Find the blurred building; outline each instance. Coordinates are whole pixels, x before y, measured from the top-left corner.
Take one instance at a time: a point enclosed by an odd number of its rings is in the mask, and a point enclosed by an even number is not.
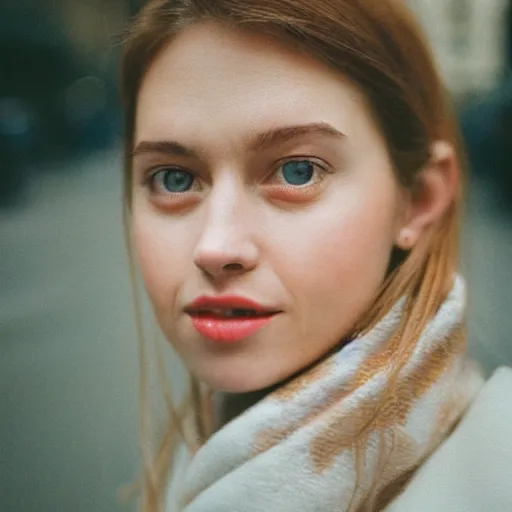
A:
[[[506,0],[407,0],[412,10],[416,13],[428,36],[447,86],[458,97],[463,97],[477,95],[491,91],[501,81],[506,57],[506,13],[510,3]]]
[[[70,51],[79,59],[86,62],[91,62],[97,67],[108,67],[115,61],[121,45],[128,17],[133,14],[136,8],[137,0],[110,0],[106,2],[102,0],[41,0],[35,1],[1,0],[0,5],[0,15],[14,25],[20,33],[30,29],[30,25],[35,19],[37,27],[44,27],[50,24],[54,26],[54,30],[58,32],[58,36],[70,46]]]

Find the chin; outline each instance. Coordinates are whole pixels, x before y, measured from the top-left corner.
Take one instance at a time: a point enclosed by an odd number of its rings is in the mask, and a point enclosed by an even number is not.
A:
[[[211,375],[199,377],[202,382],[215,391],[233,394],[240,394],[254,392],[266,389],[275,385],[275,381],[269,383],[265,380],[256,379],[250,376],[245,375],[240,377],[235,376],[231,377],[225,374],[220,376],[211,376]]]
[[[254,368],[248,372],[246,364],[239,368],[229,367],[220,364],[218,368],[212,367],[215,365],[208,365],[208,368],[197,369],[193,372],[194,376],[213,390],[216,391],[234,394],[238,394],[254,392],[274,387],[280,383],[283,379],[278,375],[273,375],[266,372],[260,372]]]
[[[213,371],[211,366],[204,372],[197,372],[196,377],[214,391],[233,394],[242,394],[260,392],[270,392],[278,388],[294,377],[297,372],[292,372],[276,374],[254,369],[248,372],[245,365],[242,369],[228,368],[223,366]]]
[[[289,364],[283,364],[282,358],[267,354],[261,354],[259,350],[254,350],[250,353],[238,351],[227,351],[223,353],[214,353],[201,350],[201,351],[190,354],[182,359],[191,374],[197,379],[214,391],[235,394],[241,394],[255,392],[279,387],[292,378],[306,369],[307,365],[293,364],[291,360],[286,362]]]

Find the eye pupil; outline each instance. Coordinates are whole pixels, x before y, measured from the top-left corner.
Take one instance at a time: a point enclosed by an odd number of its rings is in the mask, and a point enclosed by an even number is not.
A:
[[[314,166],[311,161],[306,160],[301,161],[292,161],[285,163],[282,167],[284,179],[290,184],[295,185],[302,185],[306,184],[310,181],[313,176],[314,172]]]
[[[163,180],[166,189],[171,192],[183,192],[187,190],[192,186],[193,178],[190,173],[184,171],[176,170],[169,170],[164,172]]]

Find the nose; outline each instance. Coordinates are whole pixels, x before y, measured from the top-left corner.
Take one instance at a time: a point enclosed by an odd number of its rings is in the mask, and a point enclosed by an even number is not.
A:
[[[230,276],[243,274],[252,270],[258,265],[259,252],[253,236],[254,222],[254,215],[251,211],[247,201],[240,197],[241,193],[231,188],[220,194],[211,193],[209,203],[205,211],[201,234],[194,253],[194,264],[211,279],[220,280]]]

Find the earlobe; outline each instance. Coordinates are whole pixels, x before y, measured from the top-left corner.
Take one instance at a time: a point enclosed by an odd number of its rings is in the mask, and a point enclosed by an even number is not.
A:
[[[457,158],[453,146],[445,141],[436,141],[431,148],[431,156],[428,162],[418,175],[416,189],[411,195],[404,222],[397,235],[396,245],[404,250],[411,250],[426,230],[444,216],[453,202],[459,181],[459,170]]]

